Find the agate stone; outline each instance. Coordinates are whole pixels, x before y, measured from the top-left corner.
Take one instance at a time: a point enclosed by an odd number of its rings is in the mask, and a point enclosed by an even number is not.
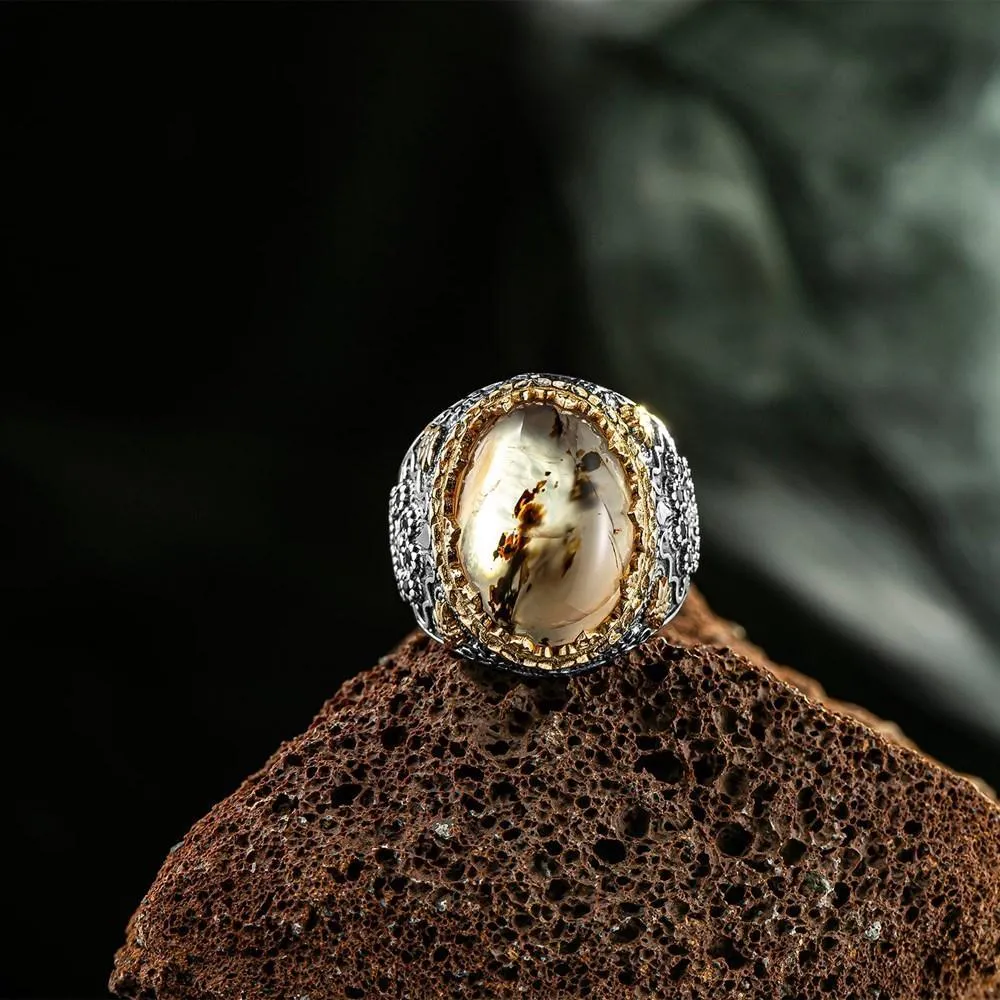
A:
[[[557,646],[575,641],[582,633],[599,627],[616,608],[632,555],[634,532],[629,513],[629,492],[622,467],[599,432],[584,419],[548,406],[530,405],[502,417],[488,429],[475,448],[459,487],[460,559],[467,578],[480,593],[484,608],[498,626],[527,636],[539,644]]]

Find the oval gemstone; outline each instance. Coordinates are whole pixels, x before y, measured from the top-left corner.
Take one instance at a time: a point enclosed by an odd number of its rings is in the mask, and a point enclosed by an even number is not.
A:
[[[460,531],[459,554],[466,576],[482,597],[483,606],[498,626],[530,637],[535,643],[556,646],[568,643],[604,622],[620,600],[621,586],[631,560],[634,536],[624,472],[603,438],[586,420],[548,406],[532,405],[500,418],[479,440],[461,482],[457,518]]]

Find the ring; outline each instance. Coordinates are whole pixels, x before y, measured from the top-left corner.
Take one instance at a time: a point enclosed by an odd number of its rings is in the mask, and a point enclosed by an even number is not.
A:
[[[522,674],[573,674],[607,663],[651,636],[681,609],[699,558],[699,521],[690,470],[662,421],[622,395],[581,379],[531,374],[490,385],[461,399],[430,422],[408,449],[390,497],[390,547],[397,586],[425,633],[467,659]]]

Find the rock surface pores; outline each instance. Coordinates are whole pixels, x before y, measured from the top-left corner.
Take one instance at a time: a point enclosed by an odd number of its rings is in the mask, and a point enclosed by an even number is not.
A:
[[[786,671],[787,683],[694,596],[668,633],[614,666],[568,680],[524,681],[465,665],[423,638],[412,638],[378,666],[344,685],[304,734],[283,746],[263,769],[195,826],[169,859],[133,918],[111,982],[119,996],[168,998],[361,997],[756,997],[906,1000],[988,997],[1000,950],[1000,809],[969,782],[852,718],[825,708],[815,685]],[[729,649],[683,646],[696,640],[734,643],[758,662]]]

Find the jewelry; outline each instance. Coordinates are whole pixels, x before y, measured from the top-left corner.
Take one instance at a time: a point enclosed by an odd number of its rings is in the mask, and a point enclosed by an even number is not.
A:
[[[603,664],[645,640],[674,616],[683,604],[700,555],[698,514],[689,468],[661,420],[618,393],[579,379],[531,374],[496,383],[470,394],[441,413],[418,436],[406,454],[390,498],[390,545],[397,586],[425,632],[466,658],[523,674],[572,674]]]

